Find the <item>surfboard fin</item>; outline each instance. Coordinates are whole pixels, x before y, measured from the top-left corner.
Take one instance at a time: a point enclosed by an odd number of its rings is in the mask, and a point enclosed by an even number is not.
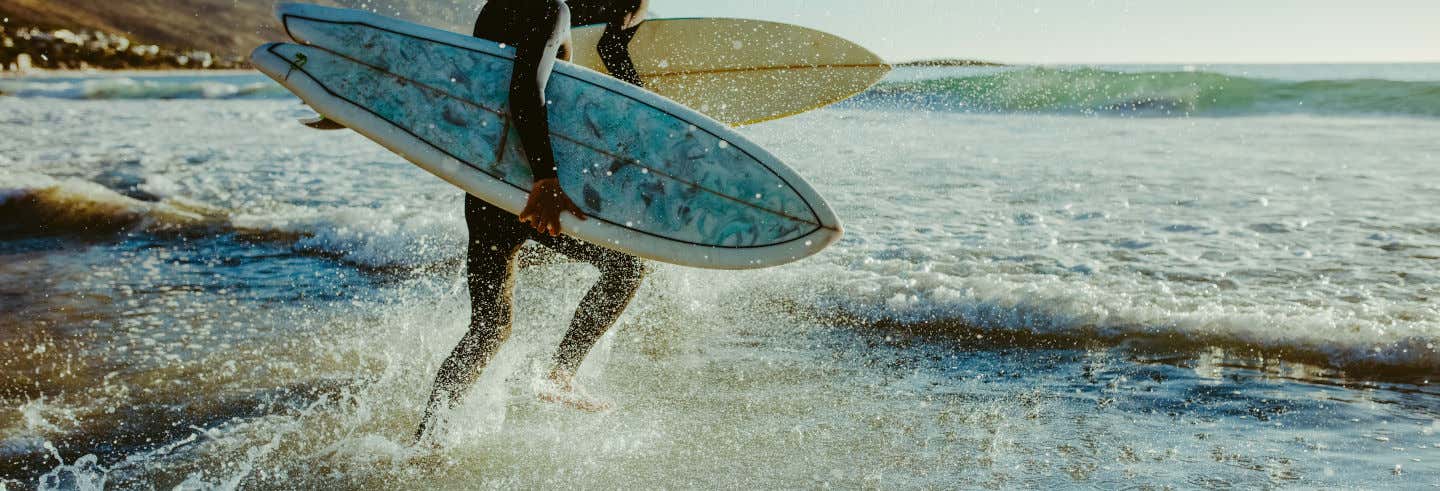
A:
[[[306,118],[301,118],[299,122],[310,128],[318,130],[338,130],[347,129],[346,126],[328,118],[322,115]]]

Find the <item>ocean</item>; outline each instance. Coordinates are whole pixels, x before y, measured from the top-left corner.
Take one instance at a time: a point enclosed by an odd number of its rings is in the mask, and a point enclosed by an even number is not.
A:
[[[515,332],[462,407],[450,415],[438,449],[409,446],[436,369],[466,328],[468,303],[463,280],[461,192],[354,133],[313,131],[296,122],[309,111],[282,88],[253,72],[52,74],[0,80],[0,489],[520,488],[1422,488],[1440,486],[1440,306],[1440,64],[1403,65],[1099,66],[901,69],[869,92],[831,108],[741,129],[808,178],[842,216],[848,236],[820,255],[780,268],[743,272],[707,271],[657,264],[631,308],[581,368],[580,382],[616,409],[592,415],[539,401],[539,381],[580,297],[599,273],[535,249],[518,275]]]

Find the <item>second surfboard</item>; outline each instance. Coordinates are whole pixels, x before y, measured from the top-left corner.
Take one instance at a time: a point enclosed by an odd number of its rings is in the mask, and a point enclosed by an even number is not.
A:
[[[891,67],[873,52],[837,36],[800,26],[759,20],[722,18],[647,19],[629,45],[631,56],[647,89],[694,109],[727,124],[739,126],[786,117],[839,102],[868,89],[889,73]],[[571,30],[575,51],[573,63],[606,73],[596,49],[605,26],[588,26]]]

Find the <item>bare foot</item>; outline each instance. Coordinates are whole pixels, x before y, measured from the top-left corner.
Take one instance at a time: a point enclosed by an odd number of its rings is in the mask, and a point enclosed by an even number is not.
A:
[[[573,374],[557,370],[550,375],[542,384],[538,391],[538,398],[545,402],[565,405],[581,411],[596,413],[609,411],[614,408],[613,403],[591,396],[577,386],[573,380]]]

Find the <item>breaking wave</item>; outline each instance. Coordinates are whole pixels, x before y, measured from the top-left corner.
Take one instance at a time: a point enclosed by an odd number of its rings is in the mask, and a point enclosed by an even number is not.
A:
[[[828,290],[803,308],[842,323],[879,331],[954,339],[967,346],[1075,349],[1123,347],[1137,353],[1172,355],[1220,349],[1251,359],[1296,362],[1333,369],[1364,378],[1416,381],[1432,378],[1440,367],[1440,337],[1427,322],[1397,323],[1382,316],[1364,317],[1337,309],[1272,307],[1244,308],[1216,304],[1180,307],[1133,301],[1092,286],[1056,278],[1032,278],[1023,282],[996,276],[973,278],[938,275],[921,267],[898,268],[890,263],[883,272],[861,271],[837,272]],[[1433,309],[1420,317],[1437,318],[1440,312]],[[1376,310],[1383,311],[1391,307],[1378,304]]]
[[[797,312],[889,332],[923,332],[977,343],[1058,347],[1127,346],[1145,351],[1186,352],[1218,346],[1251,355],[1400,378],[1431,375],[1440,369],[1440,338],[1426,319],[1440,319],[1440,310],[1397,314],[1381,302],[1372,306],[1375,317],[1356,316],[1349,311],[1262,305],[1251,310],[1218,304],[1172,305],[1139,303],[1110,293],[1115,285],[1090,285],[1048,275],[1022,275],[1023,280],[1002,275],[971,276],[962,258],[950,265],[892,257],[889,253],[842,251],[829,261],[812,261],[766,290],[749,292],[789,304]],[[289,207],[261,213],[236,212],[183,198],[108,187],[90,181],[21,174],[6,176],[7,186],[0,189],[0,235],[19,238],[30,236],[88,237],[140,232],[192,237],[233,234],[244,240],[276,243],[297,253],[331,257],[364,269],[410,269],[458,261],[464,232],[456,217],[432,211]],[[1395,323],[1397,315],[1415,321]]]
[[[904,108],[985,113],[1039,113],[1152,116],[1287,114],[1353,115],[1391,115],[1421,117],[1440,117],[1440,81],[1398,81],[1374,79],[1290,81],[1236,76],[1200,71],[1146,72],[1133,73],[1090,68],[1069,69],[1041,67],[1029,68],[937,79],[884,83],[849,103],[861,107],[887,106]]]
[[[230,83],[211,80],[197,80],[184,78],[168,79],[117,77],[80,80],[62,80],[41,78],[0,80],[0,96],[86,100],[207,99],[280,99],[292,97],[288,91],[281,86],[267,80],[259,80],[254,77],[242,77],[247,80]]]
[[[38,237],[95,238],[137,232],[193,237],[234,234],[245,240],[289,245],[296,252],[332,257],[362,268],[384,269],[421,267],[454,259],[463,243],[461,224],[438,212],[329,207],[323,208],[285,207],[255,213],[230,210],[182,197],[157,195],[141,189],[116,190],[82,179],[55,179],[44,175],[4,175],[5,186],[0,188],[0,236],[11,238]]]

